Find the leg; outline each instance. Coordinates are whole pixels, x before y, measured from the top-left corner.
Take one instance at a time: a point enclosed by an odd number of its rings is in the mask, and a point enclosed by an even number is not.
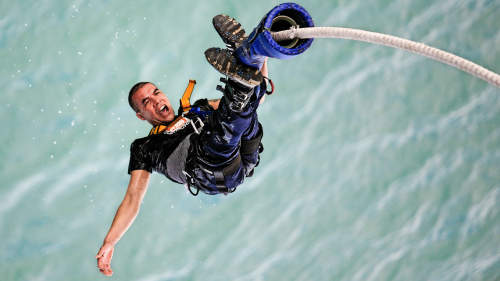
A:
[[[252,89],[244,87],[233,81],[229,80],[227,83],[224,96],[221,100],[219,107],[213,114],[209,116],[206,127],[202,133],[195,147],[195,155],[198,166],[193,168],[192,176],[198,184],[204,188],[206,193],[213,194],[221,193],[217,187],[217,182],[216,175],[210,173],[210,170],[223,170],[236,163],[237,167],[233,166],[232,172],[224,175],[223,181],[229,192],[242,183],[244,179],[251,171],[258,161],[258,157],[259,151],[257,142],[257,148],[252,151],[248,151],[240,154],[241,145],[242,141],[247,143],[259,136],[258,142],[260,142],[262,130],[258,123],[257,110],[260,100],[266,92],[266,86],[265,82],[258,86]],[[249,95],[249,100],[245,107],[240,110],[235,107],[232,95],[243,95]]]
[[[204,158],[209,158],[212,165],[217,166],[221,166],[231,162],[239,151],[240,139],[252,139],[259,130],[257,112],[259,101],[265,92],[265,83],[249,90],[239,86],[238,84],[232,81],[228,81],[225,91],[226,93],[220,102],[219,107],[208,119],[208,127],[200,137],[204,145],[202,154]],[[233,91],[251,95],[249,103],[239,112],[235,110],[227,92]]]
[[[228,48],[224,50],[217,48],[208,49],[205,53],[208,62],[217,70],[228,77],[224,91],[224,95],[219,104],[219,108],[209,118],[205,129],[197,142],[193,145],[195,150],[194,157],[197,164],[191,165],[191,174],[197,186],[201,187],[205,192],[210,194],[225,193],[232,190],[242,183],[245,176],[249,176],[253,173],[253,169],[258,163],[261,150],[260,140],[262,136],[262,128],[258,122],[256,110],[267,88],[260,70],[241,63],[232,54],[235,48],[239,47],[242,41],[247,39],[245,32],[235,20],[227,16],[220,15],[215,17],[213,21],[215,28]],[[268,69],[262,69],[267,73]]]

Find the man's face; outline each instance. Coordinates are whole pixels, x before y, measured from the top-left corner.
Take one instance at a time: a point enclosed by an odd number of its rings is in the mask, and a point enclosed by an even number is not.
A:
[[[165,124],[174,120],[175,114],[169,101],[165,94],[158,89],[155,85],[148,83],[138,90],[132,97],[132,99],[137,106],[139,110],[136,114],[139,119],[147,121],[154,126],[161,124]]]

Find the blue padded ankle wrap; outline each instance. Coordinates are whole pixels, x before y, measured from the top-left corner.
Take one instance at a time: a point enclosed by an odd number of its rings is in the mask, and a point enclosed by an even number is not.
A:
[[[293,17],[298,24],[300,28],[305,27],[314,27],[313,21],[310,15],[304,8],[297,4],[291,3],[284,3],[273,8],[262,20],[249,36],[235,52],[237,58],[242,62],[250,66],[256,67],[260,69],[266,57],[270,57],[285,60],[291,59],[307,50],[313,42],[313,38],[305,39],[301,39],[300,44],[292,48],[286,48],[280,45],[273,39],[270,31],[272,24],[274,18],[280,15],[285,15]]]
[[[265,36],[265,39],[275,50],[283,55],[283,58],[279,59],[289,59],[294,57],[302,53],[308,49],[313,42],[313,38],[306,39],[304,42],[295,48],[291,49],[285,48],[279,45],[272,37],[270,31],[273,19],[281,13],[287,10],[292,10],[296,12],[299,16],[303,22],[303,25],[300,25],[300,28],[309,27],[315,27],[312,19],[308,12],[301,6],[297,4],[293,3],[284,3],[279,5],[272,9],[264,19],[263,26],[265,31],[261,33]]]

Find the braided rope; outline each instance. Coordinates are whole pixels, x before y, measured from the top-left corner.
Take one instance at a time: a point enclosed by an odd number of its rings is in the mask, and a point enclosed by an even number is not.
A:
[[[309,38],[334,38],[355,40],[378,44],[405,50],[419,54],[455,67],[479,78],[487,82],[500,88],[500,75],[493,72],[468,60],[455,55],[424,44],[389,35],[361,30],[355,29],[332,27],[313,27],[311,28],[294,28],[289,30],[277,32],[272,32],[272,36],[275,41],[280,41],[298,38],[302,39]]]

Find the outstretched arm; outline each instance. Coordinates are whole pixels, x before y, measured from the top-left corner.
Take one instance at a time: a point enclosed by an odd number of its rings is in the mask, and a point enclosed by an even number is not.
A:
[[[139,211],[141,202],[145,195],[149,183],[150,173],[144,170],[135,170],[131,172],[131,179],[125,196],[117,211],[109,231],[105,238],[102,246],[96,256],[100,272],[108,276],[111,276],[113,272],[110,267],[110,264],[114,249],[114,246],[120,239],[134,221]]]

